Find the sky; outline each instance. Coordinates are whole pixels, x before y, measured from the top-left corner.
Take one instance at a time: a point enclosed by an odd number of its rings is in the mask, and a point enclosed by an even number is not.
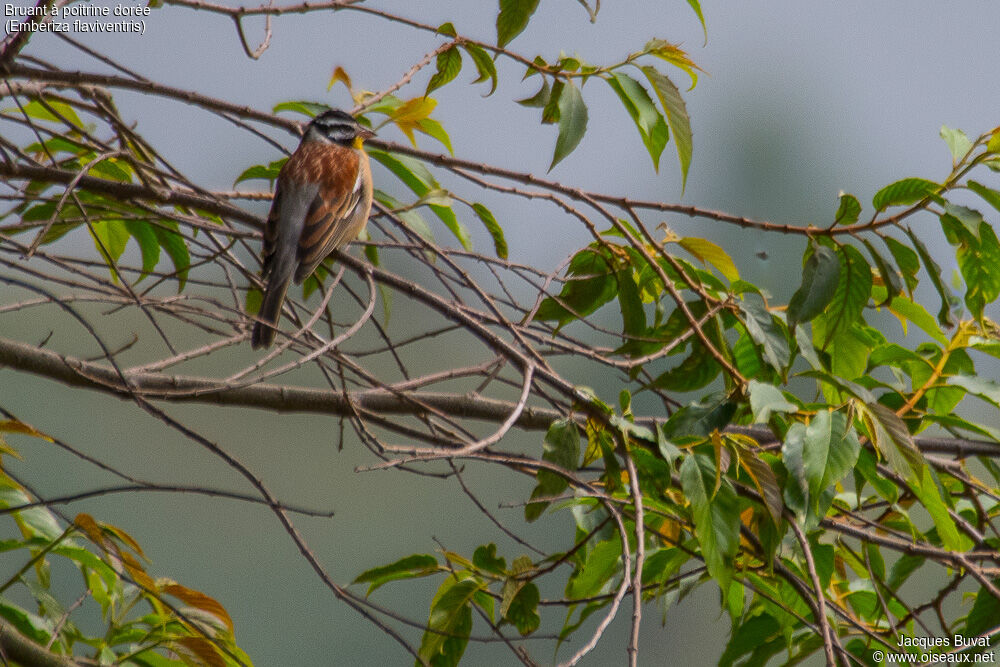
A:
[[[946,4],[927,0],[878,2],[704,1],[708,37],[684,0],[604,1],[595,25],[573,0],[543,0],[532,23],[510,48],[551,58],[562,49],[594,63],[614,62],[655,36],[680,43],[705,72],[686,97],[694,131],[694,157],[684,193],[671,143],[654,172],[637,134],[610,89],[594,81],[583,90],[591,111],[588,132],[578,149],[548,175],[567,184],[640,198],[674,201],[785,223],[829,223],[840,191],[853,192],[865,204],[881,186],[909,175],[940,180],[950,169],[950,156],[938,133],[943,124],[975,136],[1000,124],[996,27],[1000,25],[1000,4],[983,0]],[[203,500],[145,497],[141,522],[119,501],[95,500],[86,510],[116,520],[136,535],[165,574],[219,596],[236,620],[238,638],[260,665],[399,663],[405,656],[373,627],[323,591],[280,531],[234,506],[216,505],[206,514]],[[343,89],[326,90],[333,67],[343,66],[360,87],[378,91],[396,80],[440,40],[375,18],[347,12],[276,17],[269,47],[257,61],[246,58],[229,18],[173,7],[153,10],[143,36],[73,35],[154,80],[265,110],[284,100],[306,99],[349,106]],[[456,546],[474,546],[461,496],[422,480],[362,477],[351,471],[367,458],[357,450],[330,455],[326,420],[255,413],[236,423],[221,425],[205,410],[184,407],[175,413],[209,432],[224,433],[250,464],[266,471],[277,489],[308,505],[332,506],[339,512],[333,524],[304,519],[302,529],[342,583],[369,565],[436,548],[430,534]],[[441,92],[436,115],[450,132],[456,156],[546,174],[555,140],[554,128],[539,125],[539,111],[512,104],[538,87],[519,68],[501,60],[499,90],[487,99],[482,84],[470,86],[471,66]],[[180,169],[206,187],[228,189],[245,166],[280,158],[276,149],[182,104],[136,95],[120,95],[119,106]],[[650,608],[641,640],[642,664],[714,664],[729,622],[716,617],[714,588],[705,586],[668,613],[661,629],[659,612]],[[532,207],[496,199],[495,214],[506,225],[513,260],[552,268],[587,240],[586,232],[563,218],[539,219]],[[709,237],[727,246],[747,275],[787,298],[792,289],[774,257],[802,251],[802,239],[778,239],[734,232],[707,221],[668,216],[666,223],[683,233]],[[79,442],[126,442],[139,416],[92,396],[49,420],[48,426]],[[401,0],[366,4],[437,25],[450,20],[463,35],[494,40],[495,2]],[[127,451],[109,453],[125,465],[169,471],[197,464],[194,478],[229,474],[169,434],[158,435],[158,450],[134,459]],[[106,69],[46,35],[34,36],[26,53],[90,72]],[[624,655],[628,614],[624,614],[587,665],[620,664]],[[8,405],[30,421],[35,398],[52,385],[18,377],[24,389]],[[933,220],[921,220],[946,272],[953,267]],[[81,423],[89,413],[110,409],[116,417],[98,425]],[[75,468],[69,460],[51,463],[70,485]],[[248,42],[261,39],[263,20],[246,22]],[[421,72],[405,95],[420,95],[430,72]],[[430,592],[416,586],[414,614],[425,608]],[[393,191],[386,173],[376,170],[378,186]],[[290,149],[295,139],[275,131],[272,135]],[[676,84],[686,88],[686,74],[668,71]],[[489,488],[485,470],[472,479]]]

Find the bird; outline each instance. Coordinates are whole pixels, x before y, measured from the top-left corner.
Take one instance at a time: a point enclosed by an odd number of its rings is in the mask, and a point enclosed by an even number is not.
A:
[[[362,143],[376,134],[343,110],[330,109],[319,114],[307,125],[299,145],[279,171],[272,205],[264,228],[261,278],[264,283],[263,297],[251,338],[252,349],[267,348],[273,343],[285,296],[291,282],[302,283],[330,253],[357,238],[367,221],[373,201],[373,185],[369,160]]]

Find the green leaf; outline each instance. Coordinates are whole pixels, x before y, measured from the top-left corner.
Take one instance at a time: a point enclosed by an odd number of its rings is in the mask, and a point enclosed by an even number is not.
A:
[[[963,244],[955,253],[961,273],[966,285],[965,303],[973,317],[978,320],[982,319],[983,311],[987,304],[992,304],[1000,294],[1000,244],[991,226],[984,222],[980,225],[980,243]]]
[[[472,208],[486,228],[490,234],[493,240],[495,253],[499,258],[508,259],[508,248],[503,230],[490,210],[482,204],[478,203],[473,203]]]
[[[839,198],[839,206],[835,216],[835,224],[844,225],[850,225],[855,223],[858,219],[862,209],[859,201],[854,195],[842,193]]]
[[[971,541],[960,534],[956,525],[949,513],[940,489],[933,479],[933,474],[929,466],[924,468],[920,474],[919,480],[911,483],[911,487],[932,519],[945,549],[950,551],[961,552],[967,551],[972,546]]]
[[[755,343],[761,346],[766,360],[777,373],[783,373],[790,361],[790,348],[784,332],[762,302],[758,302],[753,296],[737,303],[744,316],[744,323],[749,334]]]
[[[989,188],[975,181],[970,180],[967,184],[968,188],[977,194],[995,209],[1000,210],[1000,192]]]
[[[415,129],[437,140],[447,149],[450,154],[454,154],[453,148],[448,134],[440,122],[431,118],[423,118],[416,121]]]
[[[112,277],[117,281],[117,273],[111,268],[118,260],[124,251],[130,236],[123,220],[98,220],[91,223],[90,229],[96,248],[111,270]]]
[[[963,388],[968,392],[978,396],[994,405],[1000,408],[1000,384],[987,378],[977,376],[959,375],[955,375],[947,379],[949,384]]]
[[[617,292],[617,281],[608,260],[601,250],[588,247],[577,253],[571,261],[567,272],[569,277],[564,283],[558,298],[547,297],[540,305],[535,315],[535,320],[557,320],[560,327],[572,320],[587,316],[615,297]]]
[[[650,83],[660,102],[666,116],[669,127],[673,135],[682,174],[682,188],[686,183],[693,152],[693,137],[686,105],[678,89],[668,77],[653,67],[648,65],[640,67]]]
[[[473,555],[473,564],[481,570],[502,576],[506,573],[507,565],[504,558],[497,556],[497,548],[495,543],[489,543],[491,544],[478,546]]]
[[[880,306],[890,302],[903,291],[903,282],[900,275],[880,253],[878,253],[872,243],[865,237],[862,242],[875,262],[879,272],[879,274],[886,289],[886,298],[878,305]]]
[[[916,252],[896,239],[891,237],[883,236],[882,239],[886,244],[894,258],[898,267],[902,273],[909,293],[912,297],[912,291],[918,283],[918,279],[916,276],[920,267],[920,261]]]
[[[287,162],[287,158],[282,158],[265,165],[254,165],[248,168],[241,173],[234,182],[234,187],[241,182],[248,180],[259,179],[265,179],[273,182],[278,178],[281,167]]]
[[[559,130],[552,162],[549,167],[549,171],[577,147],[580,142],[586,130],[588,118],[587,109],[579,90],[574,84],[570,83],[563,86],[558,98]]]
[[[427,554],[415,554],[403,558],[391,564],[370,569],[364,572],[354,579],[352,583],[370,583],[369,587],[366,593],[366,597],[383,585],[391,581],[405,579],[428,576],[437,572],[439,568],[437,558]]]
[[[160,246],[166,251],[174,266],[178,281],[178,294],[184,289],[190,265],[190,256],[183,236],[176,232],[177,225],[171,221],[162,221],[157,224],[150,226]]]
[[[499,11],[496,22],[497,32],[497,45],[503,47],[524,30],[531,16],[537,8],[539,0],[499,0]]]
[[[973,147],[973,143],[962,130],[949,128],[946,126],[941,126],[940,135],[947,144],[952,156],[953,161],[953,165],[957,165],[961,160],[967,156]]]
[[[462,59],[460,51],[457,47],[453,46],[437,55],[436,62],[437,71],[430,79],[424,94],[425,96],[456,78],[461,70],[462,64]]]
[[[733,560],[739,545],[739,506],[735,491],[727,480],[723,479],[718,491],[713,494],[716,482],[716,472],[714,462],[703,454],[691,454],[682,463],[680,473],[683,491],[691,505],[696,534],[708,572],[719,584],[722,590],[727,590],[732,576]]]
[[[773,616],[766,613],[752,616],[739,626],[734,626],[730,639],[718,663],[719,667],[732,667],[738,659],[747,654],[756,653],[758,648],[780,638],[780,626]],[[766,658],[764,662],[749,661],[740,663],[746,665],[761,665],[766,664]]]
[[[127,231],[136,241],[140,248],[142,259],[142,278],[154,270],[159,261],[160,255],[160,246],[150,223],[146,221],[126,220],[124,224]]]
[[[447,22],[442,24],[437,28],[436,32],[443,35],[454,38],[458,35],[452,22]]]
[[[824,349],[834,337],[850,329],[860,318],[862,311],[870,296],[873,282],[870,266],[858,250],[851,245],[838,246],[836,252],[839,263],[839,278],[833,295],[823,313],[823,323],[824,337],[820,345]]]
[[[816,245],[806,261],[801,284],[790,300],[787,311],[789,326],[794,328],[797,324],[807,322],[819,315],[835,296],[839,283],[841,267],[837,254],[826,246]]]
[[[520,588],[507,607],[504,618],[515,626],[521,636],[526,636],[537,630],[540,624],[540,617],[536,610],[540,599],[540,592],[534,583],[528,582]]]
[[[706,386],[716,378],[721,370],[719,364],[700,342],[694,345],[690,354],[678,365],[662,373],[653,381],[652,386],[663,389],[680,392],[692,391]]]
[[[471,608],[470,604],[474,595],[484,587],[476,579],[467,579],[457,582],[449,576],[442,584],[433,600],[428,621],[428,629],[424,634],[418,653],[422,659],[434,665],[456,665],[464,650],[472,627]]]
[[[655,170],[658,171],[659,158],[665,146],[669,136],[668,126],[654,105],[646,89],[636,80],[624,74],[612,73],[607,76],[606,80],[612,89],[617,95],[632,119],[652,160]]]
[[[986,587],[981,587],[966,620],[965,635],[970,637],[982,635],[994,629],[1000,616],[1000,602]],[[996,578],[992,580],[995,586],[1000,586],[1000,578]]]
[[[277,113],[283,111],[290,111],[302,114],[310,118],[314,117],[332,108],[328,104],[306,101],[288,101],[277,104],[273,107],[272,112]]]
[[[695,13],[699,20],[703,29],[704,36],[707,42],[707,28],[700,4],[698,0],[687,0],[687,2],[692,9]]]
[[[566,594],[568,598],[573,599],[587,598],[603,593],[606,585],[616,573],[621,570],[621,564],[622,546],[617,534],[614,539],[599,542],[593,547],[579,570],[572,575],[567,583]]]
[[[386,167],[412,190],[419,197],[423,197],[433,190],[441,189],[440,185],[422,162],[398,153],[390,153],[374,149],[366,149],[368,155]],[[458,220],[454,212],[450,207],[429,203],[429,207],[445,225],[456,237],[465,249],[471,249],[471,239],[468,232]]]
[[[952,294],[942,281],[940,269],[921,240],[907,227],[905,231],[911,240],[934,286],[941,298],[942,303],[938,315],[938,320],[942,326],[949,327],[953,326],[954,322],[951,316],[950,305]]]
[[[911,322],[926,333],[934,340],[944,346],[948,344],[948,340],[935,319],[922,305],[904,297],[899,296],[894,299],[889,307],[891,312],[897,316]]]
[[[543,445],[543,459],[571,472],[578,468],[580,457],[579,435],[576,424],[570,420],[562,419],[552,423],[546,434]],[[539,469],[536,474],[538,484],[532,494],[532,498],[556,496],[568,487],[568,482],[563,476],[546,469]],[[530,503],[524,508],[527,521],[534,521],[550,503],[546,502]]]
[[[928,197],[937,198],[936,194],[941,188],[940,184],[922,178],[907,178],[893,183],[885,187],[876,193],[873,198],[873,205],[877,211],[882,211],[890,206],[907,205],[915,204]]]
[[[616,272],[618,288],[618,299],[623,321],[623,338],[642,336],[646,331],[646,320],[644,307],[631,268]]]
[[[926,464],[920,451],[917,447],[903,420],[887,407],[879,403],[868,403],[864,417],[873,443],[881,455],[895,472],[912,484],[918,484],[922,476],[922,470]]]
[[[463,47],[476,66],[479,75],[472,83],[479,83],[489,80],[491,84],[490,91],[483,97],[488,97],[494,93],[498,83],[498,79],[496,69],[493,60],[485,50],[475,44],[467,43],[463,43]]]
[[[541,88],[532,96],[517,101],[517,103],[523,106],[535,108],[544,108],[549,104],[552,91],[547,80],[543,78]]]
[[[25,114],[32,118],[59,123],[69,122],[79,128],[86,127],[71,105],[44,96],[45,104],[38,100],[32,100],[22,105]]]
[[[809,490],[810,498],[815,502],[823,491],[831,487],[842,479],[856,464],[860,449],[860,443],[850,426],[845,415],[839,411],[819,410],[805,431],[803,454],[804,471]]]
[[[755,423],[766,423],[770,420],[771,414],[776,412],[793,413],[798,410],[798,406],[786,399],[778,387],[751,379],[748,385],[749,400]]]

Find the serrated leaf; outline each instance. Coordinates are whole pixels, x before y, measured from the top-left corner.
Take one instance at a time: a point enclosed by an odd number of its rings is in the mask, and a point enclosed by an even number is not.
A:
[[[907,178],[893,183],[883,188],[874,195],[873,202],[876,211],[882,211],[890,206],[911,205],[930,197],[935,197],[937,192],[941,189],[941,185],[929,180],[918,178]]]
[[[563,86],[558,99],[559,123],[559,132],[552,161],[548,170],[550,170],[576,148],[586,131],[588,118],[587,108],[579,90],[574,84],[570,83]]]
[[[686,183],[693,152],[693,138],[688,111],[679,90],[668,77],[660,72],[656,68],[647,65],[641,68],[651,85],[659,100],[665,114],[670,129],[673,134],[674,144],[676,148],[680,165],[682,177],[682,190]]]
[[[425,97],[435,90],[443,86],[457,77],[462,68],[462,59],[460,50],[455,46],[453,46],[438,54],[436,60],[436,66],[437,70],[429,81],[424,94]]]
[[[539,0],[499,0],[499,11],[496,22],[497,32],[497,45],[503,47],[523,31],[526,27],[530,18],[537,8]]]
[[[612,73],[607,76],[606,81],[619,98],[637,128],[654,165],[654,169],[658,171],[659,159],[669,137],[669,132],[667,124],[654,105],[647,91],[638,81],[624,74],[618,73]]]
[[[822,312],[834,297],[839,283],[841,267],[839,258],[834,251],[824,245],[816,245],[805,263],[801,285],[790,300],[787,313],[789,326],[794,327],[798,324],[810,321]]]
[[[856,223],[861,213],[861,204],[855,196],[850,194],[842,193],[839,197],[839,205],[835,217],[835,224],[842,225],[850,225]]]
[[[660,58],[684,71],[691,77],[692,83],[690,89],[694,88],[698,79],[697,70],[702,70],[688,55],[683,49],[676,45],[659,38],[652,38],[644,47],[643,52]]]

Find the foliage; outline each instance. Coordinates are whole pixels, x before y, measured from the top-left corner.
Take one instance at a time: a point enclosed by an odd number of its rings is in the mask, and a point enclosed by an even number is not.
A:
[[[355,577],[366,591],[335,587],[336,596],[364,609],[370,598],[429,577],[436,585],[419,643],[405,644],[419,664],[457,665],[484,628],[504,638],[523,661],[527,650],[517,641],[555,626],[555,650],[583,646],[567,660],[580,659],[632,593],[636,626],[645,602],[668,606],[697,584],[715,585],[732,629],[719,664],[764,664],[782,654],[792,663],[822,652],[828,663],[875,664],[874,650],[901,650],[893,635],[925,633],[930,611],[941,635],[991,636],[997,633],[1000,484],[1000,385],[978,370],[1000,358],[1000,331],[988,314],[1000,295],[1000,245],[991,218],[1000,207],[1000,129],[971,138],[959,129],[941,128],[950,157],[945,178],[904,177],[874,192],[867,213],[863,196],[841,193],[822,226],[792,227],[686,207],[686,213],[801,239],[802,257],[793,261],[798,287],[785,304],[740,276],[740,261],[713,239],[681,236],[652,219],[672,205],[587,192],[536,176],[457,158],[432,94],[453,83],[470,63],[488,97],[497,91],[501,59],[538,83],[537,93],[517,102],[556,127],[550,172],[583,142],[590,120],[587,82],[600,79],[626,114],[601,121],[635,128],[655,170],[668,143],[677,151],[682,187],[692,159],[692,130],[682,94],[662,67],[678,68],[696,85],[700,69],[680,47],[657,38],[611,65],[589,64],[582,56],[526,57],[509,46],[532,23],[539,1],[499,0],[494,44],[466,37],[452,24],[406,24],[430,36],[434,48],[400,83],[377,94],[357,88],[341,66],[329,81],[346,89],[362,123],[407,142],[373,141],[367,152],[386,177],[365,247],[368,263],[343,255],[305,282],[294,328],[274,355],[211,379],[128,375],[102,342],[102,367],[73,362],[83,378],[148,408],[150,400],[200,397],[281,409],[298,388],[265,381],[314,362],[327,380],[329,413],[351,418],[359,438],[390,468],[449,465],[434,472],[462,481],[456,461],[486,462],[533,482],[517,532],[544,518],[571,524],[575,538],[556,552],[502,551],[499,537],[465,554],[449,549],[396,557]],[[41,130],[8,161],[5,176],[25,183],[0,221],[7,248],[30,255],[85,227],[108,274],[99,294],[117,304],[139,302],[134,290],[143,279],[171,285],[177,302],[143,291],[155,308],[210,333],[205,344],[151,365],[157,371],[242,339],[260,294],[254,273],[227,252],[261,223],[219,195],[205,196],[159,163],[155,150],[92,98],[91,81],[81,75],[72,95],[27,91],[2,117]],[[4,601],[0,615],[26,637],[62,655],[87,645],[96,659],[144,664],[250,664],[233,639],[232,620],[214,599],[168,580],[153,580],[141,565],[142,551],[124,531],[81,514],[70,523],[38,505],[18,482],[4,475],[5,504],[22,533],[4,551],[28,550],[28,563],[6,587],[22,581],[38,604],[39,614]],[[512,263],[503,223],[481,199],[496,193],[553,201],[587,228],[593,238],[554,273]],[[47,561],[58,556],[74,562],[108,626],[101,637],[84,635],[49,591]],[[488,349],[484,362],[412,378],[402,357],[418,342],[454,329]],[[394,340],[373,317],[377,285],[388,320],[392,295],[412,300],[445,323]],[[616,406],[548,362],[565,354],[600,367],[620,383]],[[399,366],[401,378],[380,377],[347,342],[363,326],[386,342],[381,354]],[[329,104],[295,99],[252,118],[291,130]],[[284,158],[242,168],[233,185],[276,183]],[[514,426],[547,430],[531,456],[502,448]],[[360,310],[354,325],[338,325],[329,302],[341,282]],[[309,551],[260,480],[232,461],[283,521],[304,555]],[[919,568],[939,592],[915,602],[901,588]],[[404,262],[414,262],[441,281],[440,292],[404,277]],[[479,381],[444,399],[423,387],[467,376]],[[931,250],[941,238],[953,249],[956,277],[944,275]],[[972,598],[964,616],[945,616],[942,603],[957,590]],[[240,277],[223,285],[199,271],[200,263],[222,266]],[[482,225],[493,246],[490,255],[476,253],[470,223]],[[500,423],[491,436],[474,436],[467,415]],[[425,66],[428,80],[408,98],[401,90]],[[37,373],[39,350],[19,366],[14,352],[3,362]],[[972,419],[964,408],[973,400],[986,403],[988,419]],[[463,262],[488,270],[500,287],[485,286]],[[276,390],[256,403],[238,392],[246,386]],[[70,304],[22,280],[0,277],[10,284]],[[391,446],[386,431],[431,446]],[[17,59],[10,76],[45,76]],[[184,434],[225,459],[221,448],[179,427]],[[885,333],[894,317],[907,335],[898,341]],[[492,404],[477,402],[483,389],[500,384]],[[433,139],[447,154],[421,149],[417,137]],[[133,241],[142,265],[121,264]],[[218,112],[217,100],[181,96]],[[241,21],[243,9],[208,8]],[[438,242],[441,224],[458,248]],[[527,302],[505,280],[532,292]],[[581,2],[595,20],[600,6]],[[31,428],[8,419],[7,430]],[[327,339],[312,329],[327,322]]]

